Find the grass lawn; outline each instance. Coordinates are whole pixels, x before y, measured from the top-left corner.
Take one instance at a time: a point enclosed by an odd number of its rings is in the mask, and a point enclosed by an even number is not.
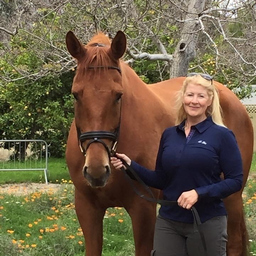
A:
[[[251,167],[249,178],[246,185],[244,192],[244,209],[246,218],[250,244],[250,255],[256,256],[256,156],[255,152],[254,155]]]
[[[9,194],[0,194],[0,255],[9,256],[84,256],[84,241],[81,229],[76,216],[73,203],[74,193],[73,185],[67,184],[63,184],[57,193],[47,192],[35,192],[31,194],[22,196],[16,196]],[[130,256],[134,254],[133,238],[130,218],[125,212],[123,208],[111,208],[105,213],[104,228],[104,240],[103,255],[106,256],[120,255],[125,256]]]
[[[19,169],[23,168],[25,169],[27,165],[29,169],[30,167],[31,169],[30,164],[25,163],[20,163],[18,167],[17,164],[9,162],[10,163],[0,163],[0,184],[9,183],[23,183],[28,182],[45,183],[44,172],[42,171],[1,171],[1,168],[19,168]],[[70,178],[67,166],[64,158],[60,159],[56,158],[49,158],[48,161],[48,181],[51,183],[60,183],[62,179],[63,180],[69,180]],[[40,162],[40,167],[44,167],[46,165],[41,163]]]
[[[1,193],[0,187],[0,255],[9,256],[75,256],[84,256],[84,242],[81,230],[74,209],[74,187],[70,182],[70,178],[66,164],[65,159],[61,159],[49,158],[48,169],[48,177],[49,183],[57,183],[61,184],[60,190],[54,193],[52,191],[44,192],[35,192],[28,195],[16,196],[10,193]],[[134,254],[133,236],[131,222],[130,218],[123,208],[109,208],[104,217],[104,237],[103,256],[129,256]],[[0,184],[25,183],[45,183],[43,171],[0,171]]]

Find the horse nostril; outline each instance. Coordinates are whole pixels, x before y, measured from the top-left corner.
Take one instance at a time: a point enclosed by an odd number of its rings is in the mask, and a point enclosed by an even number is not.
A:
[[[106,170],[106,174],[109,175],[111,171],[111,169],[109,165],[106,165],[105,168]]]
[[[86,177],[87,171],[87,166],[84,166],[83,171],[83,176]]]
[[[110,166],[108,165],[104,165],[106,166],[101,166],[101,168],[95,169],[93,169],[87,166],[84,166],[82,172],[84,177],[92,187],[96,188],[97,187],[102,187],[106,185],[111,172]]]

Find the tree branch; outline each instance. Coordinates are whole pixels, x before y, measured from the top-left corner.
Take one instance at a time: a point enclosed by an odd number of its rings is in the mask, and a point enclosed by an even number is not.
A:
[[[163,54],[151,54],[144,52],[136,54],[134,54],[131,50],[127,49],[128,54],[133,58],[136,59],[140,59],[155,60],[168,61],[168,62],[172,61],[173,57],[172,55],[166,54],[167,55]]]
[[[16,35],[18,32],[17,26],[13,32],[12,32],[8,30],[3,27],[0,27],[0,30],[3,31],[8,34],[12,36]]]

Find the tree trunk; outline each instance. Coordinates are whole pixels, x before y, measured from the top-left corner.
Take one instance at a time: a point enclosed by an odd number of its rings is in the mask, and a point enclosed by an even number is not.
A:
[[[206,0],[190,0],[188,6],[188,11],[185,17],[184,24],[183,28],[181,32],[181,38],[179,42],[176,47],[175,51],[173,55],[173,61],[170,70],[170,77],[185,76],[187,75],[188,68],[189,66],[189,62],[195,58],[196,54],[196,50],[195,49],[197,44],[199,32],[197,31],[200,29],[198,20],[199,14],[203,11],[205,6]]]

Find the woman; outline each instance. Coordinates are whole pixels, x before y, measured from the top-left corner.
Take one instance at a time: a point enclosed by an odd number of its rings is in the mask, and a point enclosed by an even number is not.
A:
[[[198,211],[201,222],[200,229],[205,243],[207,256],[226,256],[227,230],[227,214],[222,199],[240,190],[242,186],[242,162],[240,152],[233,132],[226,128],[223,124],[218,94],[210,76],[205,74],[194,74],[189,75],[185,80],[177,98],[177,115],[176,126],[167,128],[163,133],[161,138],[156,162],[155,171],[149,170],[133,161],[124,154],[117,154],[118,158],[112,157],[111,162],[116,169],[124,167],[119,157],[128,163],[147,185],[163,190],[163,200],[177,201],[177,205],[161,206],[156,222],[154,238],[154,249],[151,254],[157,256],[202,256],[201,247],[194,231],[193,216],[190,210],[192,206]]]

